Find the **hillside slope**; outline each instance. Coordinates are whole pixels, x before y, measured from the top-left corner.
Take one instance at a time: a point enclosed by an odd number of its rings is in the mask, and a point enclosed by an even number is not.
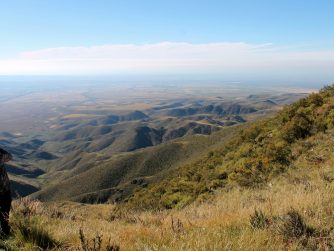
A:
[[[54,198],[73,199],[79,201],[86,201],[99,202],[108,200],[117,201],[127,198],[134,190],[170,176],[168,172],[202,157],[211,149],[221,146],[226,139],[224,135],[216,132],[229,127],[234,127],[273,114],[284,104],[305,96],[305,93],[283,93],[275,95],[268,93],[264,93],[260,95],[252,95],[248,97],[208,97],[175,99],[153,102],[144,106],[125,105],[121,104],[111,106],[91,104],[79,104],[69,107],[59,107],[60,114],[45,121],[49,127],[43,131],[38,130],[30,134],[0,132],[0,145],[12,153],[15,159],[11,166],[7,167],[12,179],[18,181],[13,188],[13,193],[20,196],[24,196],[41,189],[47,191],[59,183],[60,190],[75,179],[75,184],[83,184],[94,181],[90,188],[72,191],[69,189],[59,195],[56,190],[45,197]],[[124,170],[128,173],[134,175],[118,175]],[[156,161],[157,157],[164,161]]]
[[[134,125],[141,130],[133,138],[131,133],[132,129],[126,134],[128,139],[124,142],[127,146],[127,151],[133,150],[130,142],[148,142],[142,146],[147,148],[131,152],[115,152],[111,155],[106,155],[102,152],[83,152],[79,149],[75,152],[53,162],[48,172],[41,177],[51,182],[32,196],[44,201],[51,200],[69,200],[81,202],[98,203],[110,201],[115,202],[127,202],[132,208],[134,204],[140,208],[166,208],[181,207],[191,202],[199,196],[209,194],[218,188],[224,187],[232,178],[229,172],[233,171],[228,167],[216,167],[221,164],[224,152],[233,151],[239,146],[246,147],[253,143],[246,134],[246,140],[239,138],[250,130],[250,134],[257,130],[249,129],[250,124],[223,128],[219,132],[205,131],[205,121],[203,127],[199,128],[190,124],[185,131],[192,129],[199,134],[212,134],[208,136],[202,135],[193,135],[162,143],[153,147],[148,147],[154,145],[151,140],[156,141],[162,140],[162,134],[157,130],[146,127],[138,127],[138,123]],[[76,138],[78,134],[85,137],[97,133],[85,126],[68,130],[69,135],[75,132]],[[253,114],[254,110],[246,110],[245,106],[237,105],[225,106],[226,111],[237,114],[243,109]],[[106,127],[105,134],[100,135],[101,129],[97,132],[103,140],[108,140],[108,135],[116,129]],[[174,132],[178,134],[176,138],[182,136],[182,127],[176,126]],[[222,107],[204,106],[206,111],[216,110]],[[71,141],[72,145],[80,146],[79,141]],[[251,178],[244,178],[253,184]],[[173,128],[172,123],[168,122],[169,127]],[[173,134],[164,134],[174,138]],[[97,137],[92,142],[98,142]],[[235,117],[234,120],[243,119]],[[248,145],[243,144],[248,140]],[[87,142],[91,147],[91,141]],[[86,144],[85,149],[89,149]],[[235,165],[231,161],[230,165]]]
[[[33,195],[32,196],[41,200],[70,200],[84,202],[105,202],[109,200],[114,201],[122,200],[130,196],[136,190],[146,186],[152,182],[154,183],[169,177],[171,172],[179,167],[192,162],[203,157],[212,149],[229,139],[236,129],[235,127],[231,127],[209,136],[198,135],[194,135],[161,144],[154,147],[149,147],[138,151],[119,154],[106,158],[101,155],[93,153],[88,153],[84,154],[80,153],[70,156],[63,160],[58,161],[56,171],[51,171],[44,176],[48,179],[56,178],[59,182],[52,183]]]
[[[334,86],[327,86],[318,93],[314,93],[288,106],[272,118],[256,122],[240,129],[238,133],[228,141],[224,142],[220,149],[212,151],[204,158],[198,161],[180,168],[169,177],[163,181],[149,186],[136,192],[127,205],[136,208],[166,208],[183,207],[198,198],[212,194],[216,189],[229,189],[234,186],[249,187],[262,187],[274,177],[290,168],[299,167],[299,158],[306,155],[310,164],[317,164],[326,160],[326,154],[331,154],[330,150],[322,153],[322,150],[328,150],[325,139],[333,137],[334,119]]]

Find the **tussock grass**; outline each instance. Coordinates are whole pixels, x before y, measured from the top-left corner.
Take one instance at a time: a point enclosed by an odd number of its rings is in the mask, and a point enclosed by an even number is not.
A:
[[[255,229],[262,229],[267,227],[270,223],[270,221],[266,215],[260,210],[255,210],[253,214],[250,215],[250,225]]]
[[[46,226],[45,221],[40,216],[43,212],[43,207],[41,203],[37,201],[33,201],[27,198],[22,198],[17,200],[13,204],[13,208],[10,215],[11,235],[7,238],[3,238],[0,242],[0,247],[4,250],[57,250],[60,248],[65,247],[59,241],[55,240],[51,234]]]
[[[330,182],[323,175],[332,173],[333,159],[328,157],[321,168],[307,167],[292,169],[286,173],[272,180],[270,184],[260,189],[234,188],[219,191],[209,200],[204,201],[199,200],[183,209],[163,210],[140,212],[126,210],[112,205],[88,205],[72,203],[48,203],[42,204],[43,209],[39,216],[49,228],[49,233],[57,240],[68,245],[64,250],[79,250],[83,246],[78,234],[81,228],[86,238],[92,246],[97,236],[104,236],[101,245],[101,250],[107,250],[108,240],[118,244],[121,250],[217,250],[332,250],[334,234],[333,230],[334,222],[333,212],[334,204],[334,182]],[[298,161],[302,167],[308,162],[302,155]],[[61,217],[51,217],[55,209]],[[254,227],[251,223],[253,217]]]
[[[49,233],[44,226],[42,221],[36,217],[25,217],[21,218],[17,217],[12,224],[13,228],[14,234],[15,239],[20,245],[38,249],[39,248],[43,250],[50,249],[57,247],[60,245]]]
[[[102,251],[102,244],[103,240],[102,235],[97,234],[92,240],[92,242],[89,242],[89,240],[87,240],[82,229],[80,229],[79,234],[80,239],[81,243],[81,250],[84,251]],[[111,244],[109,239],[106,245],[105,250],[106,251],[119,251],[120,249],[120,247],[116,244]]]

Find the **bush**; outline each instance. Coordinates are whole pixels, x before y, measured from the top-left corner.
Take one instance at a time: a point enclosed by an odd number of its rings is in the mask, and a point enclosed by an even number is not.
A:
[[[296,210],[292,209],[284,215],[275,219],[276,221],[275,227],[277,233],[283,236],[284,240],[287,244],[288,248],[293,241],[296,244],[301,245],[302,250],[334,250],[332,243],[332,237],[331,235],[332,229],[316,229],[306,224],[303,218]]]
[[[289,145],[282,141],[276,141],[278,142],[268,143],[267,152],[268,157],[278,164],[287,165],[290,163],[291,155],[291,150]]]
[[[281,217],[280,217],[279,221],[277,225],[277,229],[278,233],[282,235],[286,241],[293,239],[299,239],[303,237],[307,238],[311,236],[315,233],[315,230],[307,225],[301,215],[295,210],[290,210],[289,212]]]
[[[321,95],[317,93],[314,93],[310,94],[308,98],[309,104],[317,106],[322,106],[324,102],[324,101]]]
[[[164,195],[161,199],[162,205],[165,206],[163,207],[168,209],[177,208],[181,208],[193,201],[193,197],[184,193],[180,192],[177,192],[173,193],[169,193]]]
[[[270,222],[268,217],[260,210],[257,210],[255,209],[254,213],[250,215],[250,224],[253,229],[263,229],[267,227],[268,227]]]
[[[253,159],[246,159],[245,161],[238,163],[237,164],[236,168],[233,173],[229,176],[231,180],[236,182],[239,186],[246,187],[259,187],[263,186],[266,182],[269,174],[270,168],[265,167],[262,161],[261,160]]]
[[[332,129],[334,128],[334,110],[333,110],[331,111],[330,111],[326,118],[325,123],[326,123],[326,127]]]
[[[310,120],[306,114],[302,113],[300,113],[293,117],[292,120],[287,123],[283,129],[282,133],[283,135],[283,139],[285,139],[288,143],[292,143],[297,140],[308,136],[311,135],[311,130],[313,125],[311,120]]]

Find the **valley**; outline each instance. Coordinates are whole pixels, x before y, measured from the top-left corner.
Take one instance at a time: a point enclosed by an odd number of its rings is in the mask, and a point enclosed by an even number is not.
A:
[[[157,182],[170,172],[185,164],[194,161],[224,142],[226,137],[230,136],[238,126],[274,114],[284,106],[306,95],[305,90],[290,92],[272,89],[258,88],[257,92],[246,88],[238,89],[236,85],[212,84],[205,88],[195,84],[192,88],[187,84],[151,84],[135,83],[122,85],[101,83],[95,85],[75,83],[66,87],[60,84],[55,88],[45,85],[38,84],[28,91],[24,85],[17,84],[17,91],[10,94],[4,91],[0,107],[6,111],[1,114],[0,125],[1,129],[0,144],[14,154],[15,162],[7,167],[12,180],[14,194],[20,196],[31,194],[36,198],[43,200],[63,199],[81,202],[112,202],[125,200],[131,196],[136,189],[147,186],[152,182]]]

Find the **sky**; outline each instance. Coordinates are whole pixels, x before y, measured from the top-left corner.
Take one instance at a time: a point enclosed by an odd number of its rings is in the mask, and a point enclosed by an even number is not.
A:
[[[52,75],[155,74],[185,74],[194,75],[199,74],[216,75],[231,79],[286,79],[304,81],[334,81],[334,14],[334,1],[330,0],[265,0],[116,0],[0,0],[0,75]]]

